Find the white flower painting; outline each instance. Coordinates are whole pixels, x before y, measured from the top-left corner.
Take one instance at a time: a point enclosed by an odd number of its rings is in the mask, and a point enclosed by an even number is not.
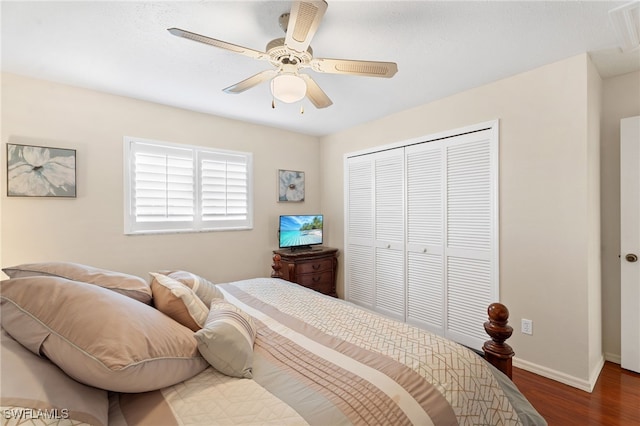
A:
[[[283,202],[300,202],[304,201],[305,195],[305,172],[285,170],[279,170],[279,196],[278,201]]]
[[[7,144],[7,196],[16,196],[57,197],[76,197],[76,151],[71,149],[64,149],[12,144]]]

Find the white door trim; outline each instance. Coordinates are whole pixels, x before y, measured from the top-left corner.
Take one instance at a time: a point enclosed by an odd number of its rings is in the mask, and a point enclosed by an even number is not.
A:
[[[621,162],[621,190],[621,312],[621,366],[626,369],[632,370],[640,373],[640,260],[626,259],[630,256],[640,257],[640,116],[621,119],[621,140],[620,144]]]

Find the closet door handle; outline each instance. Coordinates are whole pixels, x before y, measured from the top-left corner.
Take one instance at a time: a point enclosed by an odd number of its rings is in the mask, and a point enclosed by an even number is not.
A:
[[[625,256],[625,259],[629,262],[633,263],[638,261],[638,256],[634,254],[630,253]]]

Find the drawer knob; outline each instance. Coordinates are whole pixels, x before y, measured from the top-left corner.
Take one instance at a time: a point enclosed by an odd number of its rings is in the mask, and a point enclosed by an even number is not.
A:
[[[312,268],[315,270],[319,269],[321,266],[321,264],[314,264],[313,263]]]

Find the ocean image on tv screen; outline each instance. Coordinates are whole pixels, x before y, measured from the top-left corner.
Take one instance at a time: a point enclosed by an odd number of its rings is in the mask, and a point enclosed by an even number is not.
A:
[[[280,247],[287,247],[318,244],[322,244],[322,237],[323,219],[321,215],[309,216],[281,216],[280,221]]]

